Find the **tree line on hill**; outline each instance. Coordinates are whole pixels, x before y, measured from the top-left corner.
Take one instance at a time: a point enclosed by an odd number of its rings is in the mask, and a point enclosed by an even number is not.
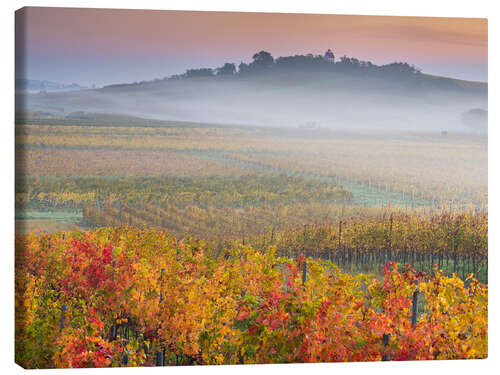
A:
[[[208,68],[188,69],[184,74],[171,76],[170,79],[221,76],[242,76],[265,72],[281,70],[316,71],[364,71],[379,72],[389,74],[393,74],[398,73],[412,75],[420,74],[422,70],[405,62],[396,62],[384,65],[376,65],[369,61],[365,61],[351,57],[343,56],[336,62],[327,61],[322,55],[315,55],[311,54],[279,57],[275,59],[268,51],[261,51],[254,54],[250,63],[241,62],[237,67],[235,63],[227,62],[220,67],[214,69]]]

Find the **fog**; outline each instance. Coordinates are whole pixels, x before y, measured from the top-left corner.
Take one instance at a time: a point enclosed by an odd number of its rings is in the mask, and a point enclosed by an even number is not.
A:
[[[339,130],[385,130],[487,132],[487,127],[468,126],[462,119],[463,114],[472,109],[487,109],[487,84],[462,81],[422,74],[415,75],[399,74],[382,75],[288,71],[284,72],[268,72],[245,76],[223,76],[169,79],[137,84],[111,86],[96,90],[85,90],[57,93],[17,94],[16,111],[21,112],[43,111],[59,116],[66,116],[76,111],[127,115],[152,119],[186,121],[209,123],[286,127],[318,127]]]

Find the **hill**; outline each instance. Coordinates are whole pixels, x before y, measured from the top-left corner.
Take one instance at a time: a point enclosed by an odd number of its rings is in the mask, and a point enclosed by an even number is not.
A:
[[[316,63],[305,66],[278,64],[278,60],[268,67],[251,70],[247,64],[231,74],[220,74],[210,69],[191,70],[180,76],[140,83],[113,85],[95,90],[85,90],[57,93],[23,94],[18,96],[17,110],[21,112],[44,111],[66,116],[75,111],[124,115],[161,120],[286,127],[301,127],[305,124],[334,129],[352,129],[449,130],[472,131],[461,121],[461,115],[472,108],[487,108],[487,83],[466,81],[423,74],[406,64],[398,63],[380,67],[372,64]]]

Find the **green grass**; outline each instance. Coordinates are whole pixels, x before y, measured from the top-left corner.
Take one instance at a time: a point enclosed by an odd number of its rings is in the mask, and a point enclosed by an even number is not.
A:
[[[90,228],[84,219],[81,211],[73,211],[57,209],[55,210],[31,210],[16,210],[15,221],[15,230],[16,234],[24,234],[41,231],[49,233],[54,233],[60,231],[73,231],[78,228],[84,230],[86,230]]]
[[[83,221],[83,215],[80,210],[76,211],[72,211],[56,209],[57,210],[16,210],[15,219],[18,220],[27,220],[31,219],[42,220],[62,220],[72,222]]]

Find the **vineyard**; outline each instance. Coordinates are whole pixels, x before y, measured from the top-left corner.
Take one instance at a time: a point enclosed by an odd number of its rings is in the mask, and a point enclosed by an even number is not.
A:
[[[225,248],[242,244],[262,249],[275,245],[279,254],[294,257],[304,254],[334,261],[343,270],[349,272],[372,272],[378,270],[388,261],[412,264],[417,270],[431,272],[435,264],[449,276],[456,272],[463,278],[471,272],[483,282],[487,282],[487,234],[488,220],[487,211],[477,210],[462,212],[439,211],[424,207],[402,211],[399,207],[362,207],[349,204],[353,195],[339,186],[317,180],[283,175],[261,174],[230,177],[226,176],[117,178],[44,178],[34,177],[18,182],[16,201],[19,209],[50,208],[82,209],[82,216],[90,227],[122,226],[127,225],[143,228],[158,228],[167,230],[178,237],[189,235],[205,240],[211,248],[221,251]]]
[[[303,178],[268,174],[264,175],[177,177],[179,176],[106,178],[98,177],[46,178],[36,177],[18,178],[16,188],[16,205],[22,209],[26,207],[39,208],[80,208],[85,203],[100,206],[108,204],[135,204],[140,205],[151,204],[160,207],[169,204],[175,204],[182,208],[191,205],[197,205],[202,208],[213,206],[220,208],[225,206],[238,207],[263,204],[269,205],[320,202],[341,204],[351,200],[351,194],[340,186]]]
[[[203,243],[188,237],[179,240],[163,231],[122,228],[101,228],[97,231],[17,236],[16,244],[16,362],[27,368],[131,366],[207,364],[231,364],[400,360],[483,358],[487,357],[487,286],[468,274],[464,281],[456,276],[447,277],[436,268],[430,273],[417,272],[409,266],[388,262],[382,269],[383,277],[344,273],[332,262],[309,257],[278,257],[273,246],[260,252],[246,245],[227,249],[215,257]]]
[[[71,122],[16,124],[16,362],[27,368],[97,367],[401,360],[483,358],[488,355],[488,236],[487,139],[481,136],[401,133],[375,135],[334,133],[318,130],[234,127],[128,122],[122,123]]]
[[[458,210],[487,207],[487,138],[476,136],[437,136],[424,133],[420,135],[401,133],[390,134],[380,137],[358,135],[310,133],[280,136],[269,130],[262,129],[214,128],[144,128],[83,126],[18,125],[16,131],[16,148],[20,151],[16,169],[20,175],[54,176],[125,176],[178,175],[229,175],[267,172],[326,180],[356,190],[359,204],[368,206],[391,204],[406,207],[429,206],[438,209],[444,208]],[[362,199],[366,193],[370,199]]]
[[[130,225],[146,228],[152,227],[165,228],[181,236],[188,233],[204,239],[219,252],[226,247],[242,244],[262,248],[276,246],[279,255],[294,257],[303,254],[333,261],[344,270],[349,272],[362,271],[374,272],[389,261],[396,261],[404,264],[409,263],[418,270],[432,271],[435,264],[448,275],[458,273],[463,278],[472,271],[482,282],[487,282],[487,252],[488,246],[487,223],[487,213],[451,215],[445,212],[431,216],[415,214],[389,214],[380,212],[371,218],[365,210],[364,216],[331,224],[324,224],[332,214],[332,208],[316,205],[297,205],[290,207],[249,207],[242,212],[235,209],[217,209],[213,207],[203,210],[192,206],[181,209],[171,206],[166,210],[150,205],[139,209],[128,206],[117,208],[108,205],[99,210],[92,206],[85,206],[84,216],[101,226],[113,226]],[[313,218],[309,211],[313,211],[317,217]],[[300,225],[305,222],[310,224]]]

